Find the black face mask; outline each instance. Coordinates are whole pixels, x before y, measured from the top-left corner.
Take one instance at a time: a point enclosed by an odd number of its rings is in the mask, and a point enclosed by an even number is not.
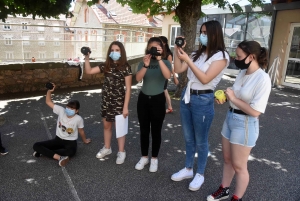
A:
[[[247,64],[246,65],[245,61],[249,55],[247,56],[242,60],[236,60],[235,58],[235,64],[238,68],[242,70],[247,69],[248,69],[252,61],[251,61]]]

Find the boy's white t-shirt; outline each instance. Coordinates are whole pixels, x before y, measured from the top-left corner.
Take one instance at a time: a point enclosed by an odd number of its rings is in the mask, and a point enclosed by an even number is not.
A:
[[[236,78],[235,82],[232,89],[233,89],[235,96],[240,99],[247,103],[255,110],[259,112],[264,113],[267,105],[268,100],[271,90],[271,81],[269,75],[260,68],[259,69],[254,72],[254,73],[247,75],[245,75],[247,70],[241,70],[241,71]],[[230,106],[235,109],[239,109],[240,108],[236,107],[230,100]]]
[[[56,135],[62,139],[67,140],[77,140],[78,138],[78,128],[83,128],[84,126],[83,120],[81,116],[77,115],[77,114],[71,118],[68,118],[65,112],[65,108],[62,107],[58,105],[54,105],[53,110],[54,113],[58,115],[56,133]]]

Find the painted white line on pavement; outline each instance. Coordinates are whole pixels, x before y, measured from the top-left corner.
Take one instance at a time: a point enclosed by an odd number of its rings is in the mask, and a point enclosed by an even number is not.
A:
[[[72,181],[71,178],[68,173],[66,169],[64,168],[66,167],[61,167],[62,169],[62,171],[67,182],[70,188],[70,189],[75,201],[81,201],[79,197]],[[49,139],[52,139],[52,136],[50,132],[46,122],[44,116],[39,107],[38,108],[39,113],[40,111],[41,118],[42,120],[47,133],[47,135]]]

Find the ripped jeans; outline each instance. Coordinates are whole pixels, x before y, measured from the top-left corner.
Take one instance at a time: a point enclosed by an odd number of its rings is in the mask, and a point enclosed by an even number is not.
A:
[[[191,94],[190,101],[187,105],[182,99],[186,90],[183,90],[181,98],[180,109],[180,113],[182,126],[186,145],[186,157],[185,168],[193,168],[194,163],[194,159],[196,151],[198,156],[197,165],[197,170],[196,172],[203,175],[206,167],[208,152],[208,135],[209,131],[214,115],[214,93],[203,94],[197,95]]]

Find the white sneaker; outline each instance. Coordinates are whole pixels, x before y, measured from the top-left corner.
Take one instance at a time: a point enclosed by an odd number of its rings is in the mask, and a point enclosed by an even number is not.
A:
[[[158,159],[151,159],[151,161],[149,169],[150,172],[157,172],[158,166]]]
[[[137,164],[136,163],[135,169],[140,170],[142,170],[146,164],[147,165],[149,162],[148,156],[147,158],[145,157],[141,157],[141,158]]]
[[[202,185],[204,182],[204,177],[198,173],[197,173],[194,178],[193,180],[189,185],[189,190],[194,191],[195,191],[199,190]]]
[[[112,152],[111,148],[107,149],[106,147],[105,149],[105,145],[102,149],[99,149],[101,150],[97,153],[96,158],[100,159],[101,158],[102,158],[107,155],[111,154]]]
[[[116,164],[123,164],[125,160],[126,156],[126,152],[125,151],[123,152],[118,152],[117,155]]]
[[[193,177],[193,169],[190,169],[190,170],[186,168],[183,169],[179,171],[180,172],[174,173],[171,177],[171,179],[174,181],[180,181],[184,179],[188,179]]]

